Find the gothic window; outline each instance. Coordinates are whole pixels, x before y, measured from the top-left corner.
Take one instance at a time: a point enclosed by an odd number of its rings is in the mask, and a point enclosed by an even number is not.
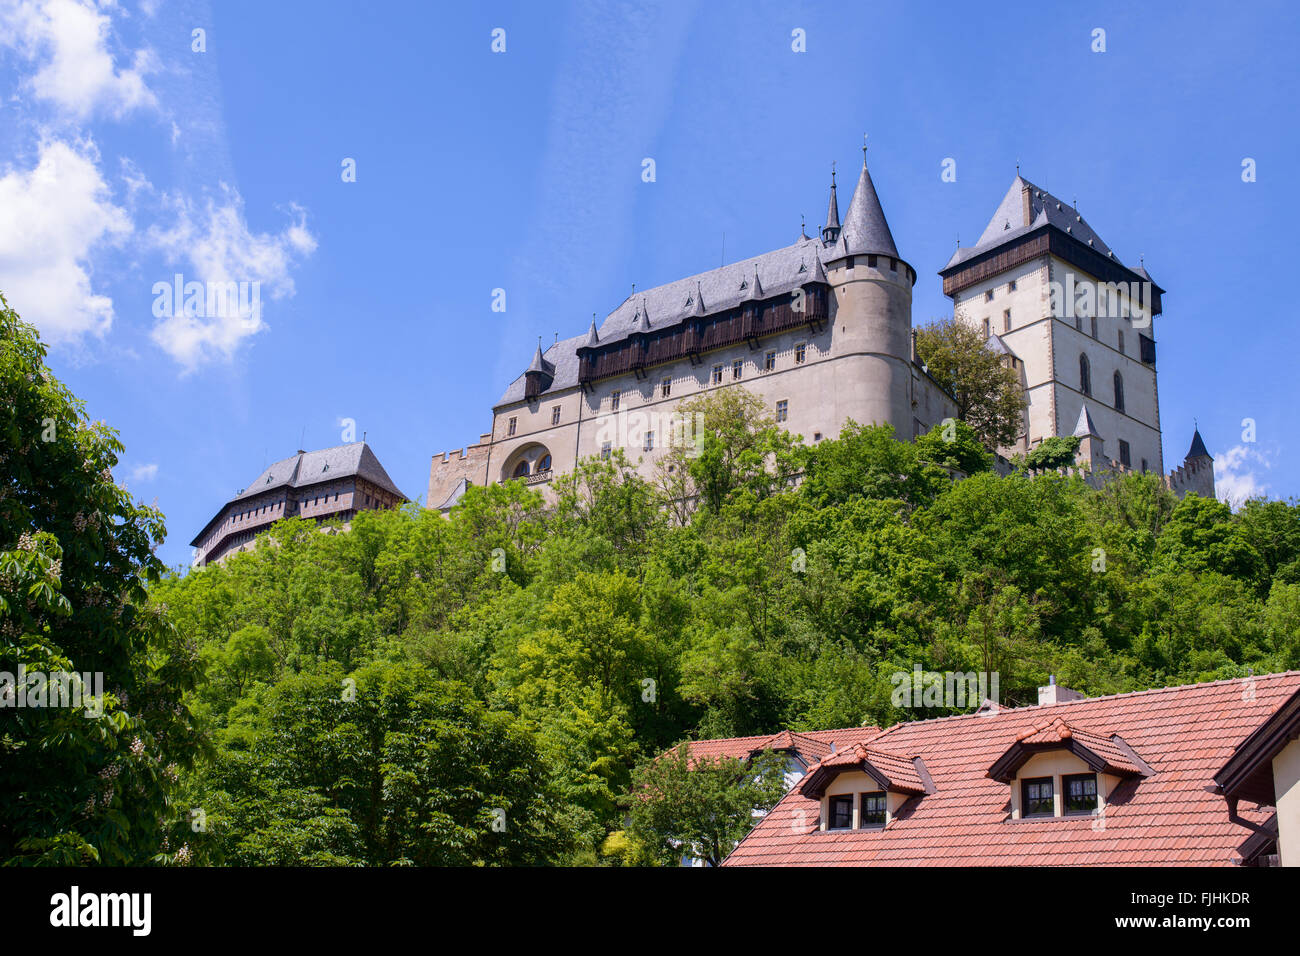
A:
[[[549,453],[543,455],[538,461],[536,468],[536,472],[543,472],[551,470],[552,464],[551,456]]]
[[[517,426],[517,417],[511,417],[508,422],[508,436],[512,436],[516,434]]]
[[[516,465],[512,474],[512,478],[526,477],[529,473],[529,467],[527,461],[521,461]],[[367,505],[369,501],[367,497]]]
[[[1113,376],[1114,386],[1114,406],[1118,412],[1125,412],[1125,401],[1123,381],[1120,373],[1116,371]]]
[[[1091,392],[1090,363],[1086,354],[1081,354],[1079,360],[1080,391],[1085,395],[1090,396]]]

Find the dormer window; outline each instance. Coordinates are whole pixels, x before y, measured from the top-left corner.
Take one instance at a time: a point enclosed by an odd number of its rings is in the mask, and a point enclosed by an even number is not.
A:
[[[1053,777],[1028,778],[1022,781],[1022,798],[1021,802],[1022,816],[1027,817],[1051,817],[1055,815],[1055,810],[1053,788]]]
[[[859,798],[859,829],[868,829],[878,827],[884,827],[887,821],[887,802],[885,793],[881,792],[862,793]]]
[[[1095,773],[1067,775],[1062,778],[1063,811],[1065,815],[1076,814],[1090,814],[1098,810],[1097,777]]]
[[[840,795],[829,797],[828,805],[827,829],[838,830],[851,829],[853,824],[853,795]]]
[[[1123,781],[1144,778],[1155,772],[1119,735],[1100,733],[1073,726],[1058,717],[1041,725],[1025,730],[990,768],[987,777],[1011,785],[1010,818],[1015,819],[1049,819],[1058,817],[1090,815],[1101,811],[1107,799]]]

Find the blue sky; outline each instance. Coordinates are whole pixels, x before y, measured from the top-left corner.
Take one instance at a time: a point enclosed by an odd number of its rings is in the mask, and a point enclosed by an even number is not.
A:
[[[219,506],[275,458],[342,441],[342,419],[354,419],[402,490],[423,498],[431,454],[471,443],[490,425],[490,407],[543,339],[576,334],[629,293],[793,242],[803,214],[812,229],[824,219],[830,161],[846,172],[845,207],[867,131],[872,173],[901,254],[917,268],[913,323],[950,313],[937,273],[957,243],[977,238],[1020,165],[1024,176],[1077,205],[1124,263],[1144,262],[1168,293],[1157,331],[1166,464],[1182,461],[1195,418],[1232,494],[1300,495],[1289,368],[1298,343],[1289,303],[1300,195],[1294,171],[1297,11],[1291,4],[1065,5],[687,3],[465,4],[0,0],[0,291],[54,345],[49,364],[127,444],[118,478],[168,515],[167,563],[189,563],[189,540]],[[199,321],[155,315],[154,284],[180,273],[189,281],[260,281],[260,315]],[[956,159],[957,182],[941,182],[941,163]],[[1242,182],[1243,159],[1256,160],[1257,182]],[[506,312],[491,311],[494,288],[506,289]],[[505,29],[505,53],[491,51],[493,29]],[[656,182],[641,181],[645,157],[656,161]],[[791,50],[793,30],[806,32],[806,53]],[[342,181],[346,158],[356,160],[356,182]],[[1105,29],[1105,52],[1092,51],[1094,29]],[[1255,420],[1255,442],[1242,441],[1245,418]]]

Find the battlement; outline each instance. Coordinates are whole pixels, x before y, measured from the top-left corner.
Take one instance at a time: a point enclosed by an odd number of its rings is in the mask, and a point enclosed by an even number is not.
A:
[[[491,443],[491,433],[480,436],[480,443],[434,454],[431,461],[427,506],[431,508],[440,508],[462,488],[462,480],[466,484],[485,485],[487,461]]]

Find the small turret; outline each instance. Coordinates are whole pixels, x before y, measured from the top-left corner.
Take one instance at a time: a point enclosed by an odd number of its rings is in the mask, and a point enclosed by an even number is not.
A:
[[[1076,463],[1081,465],[1086,463],[1094,467],[1099,467],[1105,463],[1104,452],[1104,443],[1085,403],[1081,408],[1077,423],[1072,436],[1080,438],[1080,443],[1076,452]]]
[[[525,399],[530,401],[535,399],[551,385],[554,375],[554,368],[543,356],[540,338],[533,359],[525,373]]]
[[[832,180],[828,207],[827,220],[821,231],[822,242],[826,245],[831,245],[838,239],[841,231],[836,188],[834,164],[832,164]]]

